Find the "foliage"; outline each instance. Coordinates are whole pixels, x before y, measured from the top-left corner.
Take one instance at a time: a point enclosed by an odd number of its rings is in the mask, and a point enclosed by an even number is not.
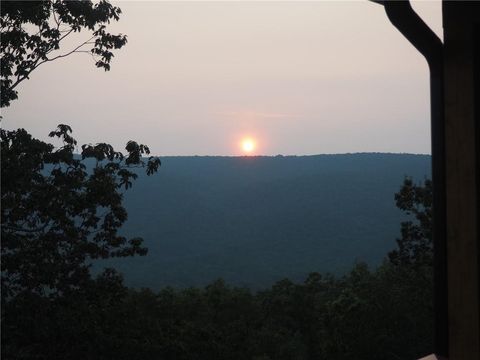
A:
[[[397,207],[414,217],[414,220],[405,221],[401,223],[401,239],[396,240],[399,248],[389,253],[389,258],[391,262],[398,265],[433,266],[432,218],[432,184],[431,180],[426,179],[423,185],[418,185],[414,184],[411,178],[406,178],[400,191],[395,196]]]
[[[6,359],[90,359],[162,359],[166,360],[215,359],[261,360],[322,359],[413,359],[432,352],[432,315],[431,267],[413,265],[425,255],[416,251],[407,263],[385,261],[379,268],[371,270],[363,263],[356,264],[350,272],[339,278],[327,274],[311,273],[303,283],[295,283],[287,279],[281,280],[268,289],[255,293],[246,288],[231,287],[219,280],[203,288],[174,289],[166,288],[156,293],[148,289],[128,290],[116,272],[108,271],[79,289],[62,297],[46,298],[34,293],[30,293],[6,304],[7,317],[2,326],[10,336],[5,339],[1,354]],[[399,194],[409,194],[410,183],[406,180]],[[420,207],[420,197],[415,197],[410,206]],[[398,205],[409,197],[397,195]],[[428,203],[428,190],[424,199]]]
[[[59,137],[64,145],[56,149],[52,145],[33,138],[23,129],[12,131],[1,130],[2,204],[1,214],[2,296],[8,298],[27,292],[51,297],[61,295],[86,283],[90,278],[89,267],[92,260],[146,254],[141,238],[128,239],[118,234],[118,230],[128,217],[122,204],[122,189],[128,189],[137,176],[132,167],[145,167],[148,175],[156,172],[160,164],[159,158],[151,157],[145,162],[141,156],[149,153],[149,148],[131,141],[126,145],[127,155],[117,152],[108,144],[85,145],[81,146],[81,155],[75,155],[76,141],[71,135],[71,127],[59,124],[58,130],[50,132],[50,137]]]
[[[215,359],[261,360],[322,359],[413,359],[431,352],[431,311],[430,300],[413,274],[387,264],[372,272],[363,264],[358,264],[350,273],[339,279],[314,273],[303,283],[297,284],[284,279],[263,292],[252,294],[249,289],[228,287],[221,279],[206,287],[178,290],[167,288],[157,293],[147,290],[128,290],[109,278],[96,280],[74,297],[49,302],[39,299],[43,310],[32,313],[37,304],[7,310],[14,319],[7,318],[6,330],[18,337],[8,338],[3,354],[7,360],[21,358],[18,354],[36,354],[39,358],[52,359],[162,359],[166,360]],[[34,320],[35,326],[26,326],[27,319]]]
[[[107,32],[107,25],[112,21],[118,21],[121,13],[120,8],[114,6],[105,0],[94,2],[87,0],[42,0],[40,1],[2,1],[0,21],[0,26],[2,37],[0,48],[1,57],[0,61],[1,83],[1,107],[8,106],[12,100],[17,99],[18,95],[16,88],[23,81],[29,78],[30,74],[42,64],[77,53],[86,53],[92,56],[97,67],[109,70],[111,60],[114,56],[112,50],[119,49],[125,45],[127,41],[126,36],[121,34],[115,35]],[[64,52],[59,50],[66,40],[83,30],[89,33],[84,40]]]

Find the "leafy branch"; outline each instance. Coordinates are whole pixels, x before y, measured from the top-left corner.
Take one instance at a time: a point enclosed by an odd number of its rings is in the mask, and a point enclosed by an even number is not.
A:
[[[118,21],[121,13],[120,8],[114,6],[105,0],[94,3],[89,0],[47,0],[31,2],[11,1],[4,1],[0,10],[0,28],[2,32],[2,40],[0,45],[1,99],[1,107],[9,106],[11,101],[18,98],[17,86],[29,77],[33,71],[43,64],[70,56],[75,53],[89,53],[95,62],[96,67],[102,68],[106,71],[110,70],[110,62],[114,56],[112,50],[122,48],[127,42],[126,36],[121,34],[114,35],[107,32],[107,25],[112,21]],[[69,38],[74,34],[83,30],[89,31],[90,35],[87,40],[82,41],[72,49],[57,55],[52,55],[59,50],[65,39]]]

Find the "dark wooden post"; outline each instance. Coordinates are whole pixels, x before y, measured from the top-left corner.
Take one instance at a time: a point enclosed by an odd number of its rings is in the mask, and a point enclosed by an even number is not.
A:
[[[446,176],[447,232],[448,287],[449,360],[467,360],[480,359],[480,268],[479,264],[480,250],[480,93],[480,2],[474,1],[459,2],[453,1],[443,1],[444,48],[444,76]]]
[[[448,355],[448,297],[447,274],[446,218],[445,159],[445,124],[443,95],[444,97],[443,45],[441,41],[414,11],[408,1],[375,1],[384,5],[387,16],[392,23],[425,58],[429,66],[430,74],[431,117],[432,172],[433,194],[433,233],[434,255],[434,330],[434,348],[435,354],[445,357]]]
[[[408,1],[394,1],[372,0],[385,6],[389,19],[402,33],[426,58],[430,66],[432,125],[432,169],[434,192],[434,210],[435,292],[435,354],[454,360],[480,360],[480,1],[443,1],[444,44],[439,43],[431,31],[412,10]],[[440,358],[433,355],[428,358]]]

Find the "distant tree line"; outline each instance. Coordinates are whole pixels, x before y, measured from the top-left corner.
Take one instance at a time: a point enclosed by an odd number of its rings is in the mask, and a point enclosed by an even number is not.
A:
[[[295,284],[287,279],[278,282],[269,289],[253,294],[249,289],[229,287],[221,279],[204,288],[193,288],[178,290],[167,288],[157,293],[147,289],[138,290],[128,289],[123,285],[121,277],[113,271],[108,271],[76,291],[54,299],[38,295],[26,294],[6,302],[4,309],[2,359],[245,359],[413,359],[432,351],[432,318],[431,271],[427,268],[421,269],[408,266],[397,266],[387,262],[376,270],[369,270],[365,264],[358,264],[346,275],[340,278],[312,272],[302,284]]]

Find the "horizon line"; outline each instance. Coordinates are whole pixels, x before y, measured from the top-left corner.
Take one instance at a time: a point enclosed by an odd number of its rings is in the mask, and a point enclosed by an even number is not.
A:
[[[244,155],[240,154],[236,155],[223,155],[201,154],[175,155],[152,155],[150,156],[167,157],[211,157],[246,158],[250,158],[273,157],[303,157],[326,156],[330,156],[353,155],[400,155],[423,156],[432,156],[428,153],[420,153],[398,152],[346,152],[344,153],[328,153],[306,154],[283,154],[267,155],[263,154],[253,155]]]

